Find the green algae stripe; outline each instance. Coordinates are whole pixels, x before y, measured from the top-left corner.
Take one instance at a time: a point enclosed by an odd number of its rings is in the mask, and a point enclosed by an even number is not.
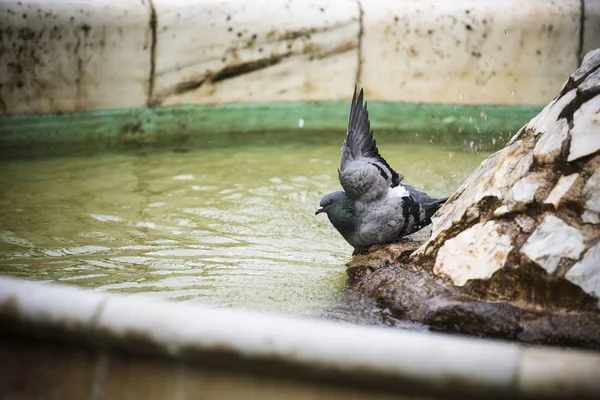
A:
[[[32,115],[0,116],[0,155],[3,159],[89,153],[105,151],[123,151],[165,147],[176,148],[188,148],[261,142],[274,144],[286,141],[339,142],[340,132],[345,132],[348,112],[348,101],[328,101],[320,102],[207,105],[186,105],[150,108],[99,110],[71,113]],[[542,109],[536,106],[464,105],[423,104],[373,101],[368,103],[372,128],[380,135],[392,136],[407,140],[423,140],[448,144],[474,143],[481,148],[494,148],[505,143],[507,139]]]

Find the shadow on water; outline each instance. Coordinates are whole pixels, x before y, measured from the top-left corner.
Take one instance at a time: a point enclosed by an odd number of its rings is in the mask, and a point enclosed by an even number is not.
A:
[[[182,152],[154,152],[146,155],[120,154],[0,162],[0,274],[93,288],[100,290],[225,306],[234,306],[299,316],[325,318],[355,323],[385,325],[424,329],[398,321],[348,288],[345,264],[350,258],[351,249],[331,226],[325,217],[315,217],[314,210],[323,194],[338,189],[337,174],[340,146],[337,142],[317,145],[293,143],[275,145],[234,146]],[[406,176],[405,181],[438,196],[450,195],[487,154],[421,144],[401,144],[387,139],[378,143],[385,158]]]

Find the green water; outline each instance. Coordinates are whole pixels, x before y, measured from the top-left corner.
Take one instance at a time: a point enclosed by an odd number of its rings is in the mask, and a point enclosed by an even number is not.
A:
[[[115,154],[83,158],[65,158],[0,162],[0,273],[23,278],[140,295],[225,306],[235,306],[300,316],[319,317],[362,323],[377,323],[386,313],[359,300],[347,287],[345,264],[350,258],[352,249],[330,225],[325,216],[315,217],[314,212],[322,195],[338,189],[337,175],[340,147],[287,144],[279,146],[249,146],[189,151],[185,153],[164,152],[147,155]],[[393,143],[387,140],[379,145],[390,164],[405,175],[405,181],[436,196],[448,196],[463,181],[487,154],[460,151],[439,147]]]

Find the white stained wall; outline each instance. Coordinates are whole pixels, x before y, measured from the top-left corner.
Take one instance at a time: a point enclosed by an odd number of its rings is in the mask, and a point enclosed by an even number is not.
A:
[[[149,28],[150,8],[147,2],[129,0],[115,1],[108,0],[78,1],[54,0],[0,0],[0,114],[45,113],[107,108],[140,107],[146,104],[150,72],[150,59],[152,39]]]
[[[0,0],[0,114],[42,113],[161,105],[330,100],[351,98],[354,83],[364,86],[368,100],[477,104],[545,104],[555,96],[567,76],[576,68],[584,52],[599,45],[600,0],[586,0],[583,9],[580,0],[505,0],[501,2],[470,0],[445,1],[431,0],[226,0],[127,0],[115,1],[31,0]]]

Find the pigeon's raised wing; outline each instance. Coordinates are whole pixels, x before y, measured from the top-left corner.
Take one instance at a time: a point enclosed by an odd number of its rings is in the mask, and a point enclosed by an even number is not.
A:
[[[361,89],[357,99],[356,88],[355,88],[349,118],[347,135],[342,148],[341,162],[338,172],[340,182],[348,197],[356,200],[369,201],[377,198],[386,193],[389,188],[398,186],[403,176],[394,171],[379,153],[370,126],[366,101],[363,107],[363,90]]]

